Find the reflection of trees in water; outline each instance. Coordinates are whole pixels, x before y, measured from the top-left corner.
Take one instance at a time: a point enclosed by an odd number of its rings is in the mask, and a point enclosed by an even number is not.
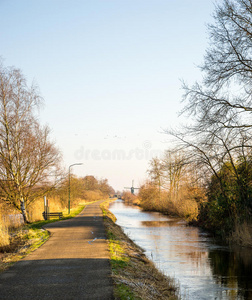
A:
[[[211,271],[209,268],[208,257],[208,249],[202,242],[202,237],[199,228],[191,227],[186,226],[181,223],[181,219],[173,219],[166,221],[141,221],[141,225],[145,227],[150,229],[150,234],[147,236],[152,239],[154,246],[155,244],[156,251],[162,252],[165,257],[167,255],[170,260],[173,256],[175,260],[179,253],[181,261],[185,261],[189,266],[190,270],[195,270],[192,272],[201,273],[203,269],[205,273],[208,268],[210,275]],[[156,231],[159,227],[162,231]]]
[[[252,299],[252,260],[251,249],[240,249],[235,251],[223,251],[217,250],[209,252],[210,264],[216,283],[226,287],[231,288],[238,289],[238,291],[232,290],[226,292],[230,297],[230,299],[245,299],[247,300]]]
[[[202,273],[212,275],[217,284],[227,288],[227,291],[220,290],[216,290],[217,299],[224,299],[237,300],[242,299],[247,300],[252,299],[252,260],[251,249],[241,249],[234,251],[224,250],[223,248],[220,250],[210,250],[204,242],[209,241],[209,236],[204,236],[203,238],[199,228],[187,227],[177,223],[179,220],[173,220],[171,221],[142,221],[141,226],[149,228],[153,227],[152,234],[149,235],[158,251],[165,249],[168,254],[170,259],[174,256],[175,258],[179,252],[181,260],[184,260],[192,272],[200,274]],[[162,230],[158,233],[154,228],[158,227]],[[164,231],[169,232],[169,234],[162,232]],[[166,235],[169,239],[165,240]]]
[[[141,225],[145,227],[159,227],[176,226],[180,226],[180,224],[178,224],[178,221],[181,219],[173,219],[175,220],[161,221],[141,221]]]

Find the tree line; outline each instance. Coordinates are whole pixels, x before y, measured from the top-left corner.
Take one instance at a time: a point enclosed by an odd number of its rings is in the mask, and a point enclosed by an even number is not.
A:
[[[175,145],[172,150],[167,152],[161,160],[152,159],[150,169],[151,183],[147,184],[149,189],[155,185],[157,195],[155,199],[162,201],[162,195],[168,186],[169,198],[172,202],[178,199],[193,199],[197,206],[197,220],[206,227],[224,235],[228,235],[234,230],[235,226],[251,222],[252,210],[252,163],[251,142],[252,124],[251,120],[252,104],[252,15],[252,2],[248,0],[225,0],[215,5],[214,20],[213,24],[208,25],[209,39],[209,46],[206,52],[203,63],[200,67],[202,74],[202,80],[192,85],[188,85],[183,82],[184,95],[183,100],[185,105],[181,113],[189,118],[191,124],[184,124],[179,130],[166,130],[165,132],[175,138]],[[180,196],[182,185],[187,191],[185,197]]]
[[[88,175],[84,177],[78,177],[72,174],[71,177],[71,202],[72,206],[77,205],[81,202],[86,201],[95,201],[100,199],[107,198],[114,195],[115,193],[114,189],[110,186],[107,179],[99,179],[92,175]],[[48,198],[59,198],[62,207],[66,207],[68,202],[69,196],[68,194],[69,190],[69,179],[65,177],[58,186],[52,191],[48,193]]]

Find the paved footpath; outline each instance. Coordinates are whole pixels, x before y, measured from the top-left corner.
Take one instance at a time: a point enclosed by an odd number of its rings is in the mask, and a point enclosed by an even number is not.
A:
[[[113,290],[109,260],[108,244],[106,240],[101,209],[99,207],[101,201],[88,205],[76,218],[49,224],[45,227],[51,232],[51,236],[47,242],[38,249],[17,263],[6,271],[0,274],[0,299],[6,300],[13,299],[17,300],[56,299],[100,299],[102,300],[113,299]]]

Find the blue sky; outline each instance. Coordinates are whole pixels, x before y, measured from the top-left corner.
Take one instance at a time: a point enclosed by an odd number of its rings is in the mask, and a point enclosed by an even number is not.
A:
[[[73,172],[80,176],[91,174],[101,178],[108,178],[111,185],[116,189],[122,190],[124,186],[129,186],[134,178],[136,186],[144,182],[149,161],[153,155],[158,155],[170,146],[168,137],[162,133],[162,129],[175,126],[184,121],[178,118],[178,111],[182,108],[181,99],[182,93],[180,78],[191,84],[202,76],[196,66],[203,61],[205,50],[208,44],[206,24],[211,22],[214,5],[212,0],[78,0],[28,0],[0,0],[1,17],[0,22],[0,53],[6,66],[14,66],[20,68],[30,83],[35,80],[44,99],[44,105],[40,112],[40,119],[43,124],[48,124],[52,131],[50,135],[62,152],[65,168],[76,162],[83,162],[83,166],[74,167]]]

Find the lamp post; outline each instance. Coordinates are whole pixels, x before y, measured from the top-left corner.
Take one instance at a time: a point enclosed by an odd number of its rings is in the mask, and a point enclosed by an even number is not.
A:
[[[70,183],[71,177],[70,170],[72,166],[78,165],[82,165],[84,163],[76,163],[69,166],[69,194],[68,209],[68,214],[70,214],[70,194],[71,188],[70,190],[70,185],[71,181]]]

